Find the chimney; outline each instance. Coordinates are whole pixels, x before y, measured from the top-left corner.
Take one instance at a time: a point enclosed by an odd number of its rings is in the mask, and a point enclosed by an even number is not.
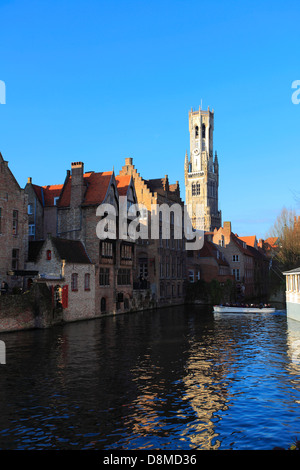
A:
[[[231,222],[224,222],[223,225],[223,232],[225,236],[230,236],[232,231],[231,228]]]
[[[27,185],[28,184],[32,184],[32,177],[28,177]]]
[[[71,165],[71,193],[70,206],[74,207],[78,207],[83,201],[85,189],[83,173],[84,175],[84,166],[83,162],[72,162]]]
[[[128,166],[133,164],[133,159],[130,157],[126,158],[125,159],[125,165],[127,165]]]

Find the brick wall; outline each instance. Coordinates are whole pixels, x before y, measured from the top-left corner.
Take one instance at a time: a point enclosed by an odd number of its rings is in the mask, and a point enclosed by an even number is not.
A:
[[[12,270],[13,267],[16,269],[24,269],[25,261],[27,257],[28,243],[27,245],[28,235],[27,194],[21,189],[10,170],[7,164],[0,153],[0,201],[1,217],[0,240],[0,283],[4,280],[8,283],[11,288],[15,286],[22,287],[23,280],[21,277],[15,278],[7,275],[7,272]],[[17,215],[17,229],[13,232],[13,218],[14,210]],[[13,249],[16,256],[15,266],[13,266]]]

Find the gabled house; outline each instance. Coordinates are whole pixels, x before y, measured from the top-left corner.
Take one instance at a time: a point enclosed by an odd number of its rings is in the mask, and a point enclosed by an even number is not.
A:
[[[229,264],[231,272],[235,279],[238,291],[243,296],[251,298],[255,295],[254,286],[254,258],[253,253],[247,248],[247,243],[232,232],[230,222],[224,222],[223,227],[214,230],[210,235],[210,239],[224,254],[225,258]]]
[[[133,285],[133,273],[135,250],[135,243],[131,240],[119,239],[119,196],[127,196],[130,203],[136,203],[135,189],[132,178],[116,178],[113,171],[105,172],[84,172],[84,163],[75,161],[71,166],[71,171],[67,173],[67,177],[63,186],[60,197],[57,203],[57,236],[65,238],[82,241],[95,267],[95,313],[120,313],[132,309]],[[116,220],[116,239],[110,237],[99,239],[96,230],[98,224],[102,218],[96,214],[97,208],[103,204],[109,204],[114,207],[117,215]]]
[[[81,241],[64,239],[53,237],[49,234],[46,240],[34,241],[29,242],[27,268],[37,272],[37,275],[30,281],[46,283],[52,294],[53,307],[61,309],[63,321],[73,321],[87,319],[95,317],[95,266],[91,261]]]
[[[222,286],[228,279],[233,281],[234,277],[231,272],[230,266],[225,257],[223,251],[220,250],[218,246],[209,241],[207,236],[205,236],[203,246],[199,251],[189,251],[187,254],[187,269],[189,282],[194,282],[201,279],[208,283],[214,280],[218,280]]]
[[[172,211],[170,211],[170,236],[163,238],[162,229],[163,220],[161,216],[159,223],[159,235],[157,239],[151,237],[151,205],[161,206],[163,204],[170,207],[174,204],[180,205],[183,214],[184,204],[180,196],[180,190],[179,183],[170,184],[167,174],[163,178],[149,179],[144,179],[138,172],[134,165],[132,158],[126,158],[124,165],[119,173],[120,177],[129,176],[133,178],[137,198],[137,202],[145,207],[145,214],[143,214],[143,218],[148,229],[148,237],[138,239],[136,245],[136,265],[134,283],[135,291],[149,289],[151,299],[156,305],[161,306],[171,304],[179,304],[184,302],[184,294],[186,275],[186,254],[183,235],[181,239],[175,239],[174,234],[175,220]]]
[[[32,179],[30,176],[25,187],[25,192],[28,197],[28,235],[29,241],[38,240],[44,240],[49,233],[56,237],[57,234],[57,202],[59,199],[63,185],[56,185],[40,186],[32,183]]]
[[[269,259],[257,240],[256,236],[247,236],[245,237],[238,237],[242,242],[246,243],[248,251],[252,254],[253,258],[253,282],[254,296],[262,300],[267,300],[269,293],[269,269],[270,263]]]
[[[28,228],[27,201],[27,196],[24,191],[19,185],[16,179],[10,169],[0,152],[0,285],[5,282],[10,290],[14,287],[19,288],[23,288],[25,263],[27,256]]]

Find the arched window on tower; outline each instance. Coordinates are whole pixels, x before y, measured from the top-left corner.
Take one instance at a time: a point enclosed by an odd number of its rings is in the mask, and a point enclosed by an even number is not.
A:
[[[206,128],[204,122],[202,125],[202,138],[205,139]]]
[[[201,183],[197,182],[196,187],[196,195],[200,195],[200,184]]]
[[[195,126],[195,138],[198,138],[199,136],[199,127],[197,126]]]
[[[196,194],[196,185],[194,182],[192,185],[192,196],[195,196]]]

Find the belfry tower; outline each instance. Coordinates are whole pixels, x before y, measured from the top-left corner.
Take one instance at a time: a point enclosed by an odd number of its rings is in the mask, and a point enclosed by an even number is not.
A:
[[[206,112],[200,108],[195,112],[192,108],[189,114],[190,150],[190,158],[186,151],[184,170],[185,175],[186,203],[188,207],[188,211],[192,224],[195,229],[201,229],[207,231],[211,231],[221,226],[221,213],[218,209],[219,164],[218,163],[217,152],[213,158],[214,110],[210,111],[209,106]],[[199,213],[199,207],[203,208],[202,213]],[[198,205],[198,209],[196,212],[196,205]]]

